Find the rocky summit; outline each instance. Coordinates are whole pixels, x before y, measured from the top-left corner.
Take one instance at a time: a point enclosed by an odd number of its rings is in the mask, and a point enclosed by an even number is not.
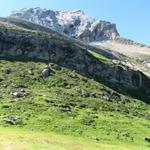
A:
[[[56,31],[67,34],[68,35],[71,37],[79,39],[86,42],[101,41],[99,40],[113,39],[117,36],[119,35],[116,28],[116,25],[112,23],[95,19],[90,17],[86,16],[83,11],[79,10],[63,11],[55,11],[37,8],[30,8],[28,9],[23,9],[16,11],[15,11],[9,16],[19,18],[34,22],[43,26],[48,27]]]

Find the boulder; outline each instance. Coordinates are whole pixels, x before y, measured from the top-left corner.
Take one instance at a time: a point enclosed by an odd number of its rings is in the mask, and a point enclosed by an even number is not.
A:
[[[21,118],[18,116],[13,116],[11,117],[6,115],[6,116],[3,117],[3,121],[8,124],[13,125],[15,125],[21,123]]]
[[[28,93],[22,92],[11,92],[10,95],[11,98],[19,98],[24,97],[28,95]]]
[[[51,69],[47,67],[48,68],[45,68],[43,69],[41,75],[42,73],[42,76],[46,78],[50,76],[51,74]]]
[[[92,93],[91,92],[90,97],[97,98],[101,98],[101,94],[99,93]]]
[[[90,93],[87,91],[78,87],[77,90],[78,93],[83,97],[90,97]]]
[[[0,98],[3,98],[3,96],[4,95],[0,94]]]
[[[146,137],[145,136],[145,141],[148,142],[150,142],[150,138]]]
[[[102,98],[106,100],[110,100],[111,98],[111,92],[109,91],[105,91],[103,94]]]
[[[7,68],[3,70],[3,73],[6,74],[10,74],[11,73],[11,69]]]
[[[3,84],[2,86],[3,88],[7,88],[9,86],[7,84]]]

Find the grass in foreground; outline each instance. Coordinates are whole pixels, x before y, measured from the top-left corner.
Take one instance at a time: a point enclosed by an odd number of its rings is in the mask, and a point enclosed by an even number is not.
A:
[[[147,150],[149,149],[144,147],[140,147],[125,145],[117,145],[105,144],[98,142],[91,142],[90,140],[86,140],[81,138],[77,138],[69,136],[59,135],[52,133],[32,132],[34,131],[21,130],[12,128],[6,129],[8,128],[0,128],[0,149],[3,150],[78,150],[76,149],[81,150]]]

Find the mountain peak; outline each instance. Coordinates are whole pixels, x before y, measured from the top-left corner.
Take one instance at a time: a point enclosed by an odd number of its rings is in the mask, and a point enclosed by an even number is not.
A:
[[[78,14],[85,15],[84,11],[83,11],[80,9],[75,9],[71,10],[61,11],[59,11],[63,13],[67,13]]]
[[[86,16],[84,12],[83,11],[79,9],[63,11],[56,11],[44,9],[37,7],[35,8],[26,8],[16,11],[12,12],[11,17],[15,17],[27,20],[41,25],[50,28],[54,30],[65,34],[71,37],[82,40],[82,41],[87,42],[99,41],[107,39],[113,39],[119,35],[119,34],[116,28],[116,25],[112,23],[95,19],[91,17]]]

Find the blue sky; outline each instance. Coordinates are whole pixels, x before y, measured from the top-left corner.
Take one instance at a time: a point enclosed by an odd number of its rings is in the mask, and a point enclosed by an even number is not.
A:
[[[38,7],[50,9],[55,10],[63,10],[78,9],[82,9],[87,15],[103,20],[110,21],[116,23],[119,32],[121,36],[130,38],[138,42],[144,43],[150,45],[150,0],[1,0],[0,5],[0,16],[8,16],[11,11],[26,7],[30,8],[31,7]]]

